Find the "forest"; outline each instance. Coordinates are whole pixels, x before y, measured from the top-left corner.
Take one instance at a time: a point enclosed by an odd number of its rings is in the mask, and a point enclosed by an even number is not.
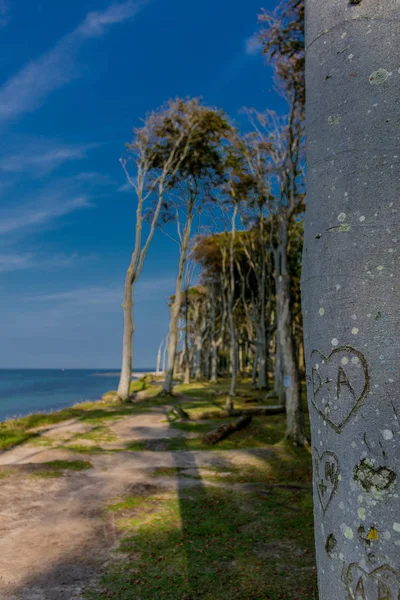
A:
[[[304,2],[293,1],[279,7],[274,13],[263,12],[259,17],[259,49],[275,69],[275,86],[287,105],[287,114],[245,109],[247,129],[241,132],[222,110],[204,105],[200,98],[174,99],[147,116],[142,127],[134,130],[134,137],[120,163],[137,196],[135,245],[125,282],[123,362],[118,394],[123,401],[128,398],[132,364],[133,306],[132,291],[143,267],[147,251],[156,230],[161,230],[179,249],[176,286],[169,303],[170,321],[168,337],[160,343],[157,371],[164,370],[163,394],[172,395],[174,377],[181,376],[185,382],[207,380],[215,384],[220,376],[230,374],[230,389],[226,400],[228,412],[233,410],[237,377],[249,375],[253,386],[263,394],[273,396],[287,416],[286,437],[298,445],[306,444],[300,395],[305,372],[300,293],[300,280],[305,190],[304,121]]]

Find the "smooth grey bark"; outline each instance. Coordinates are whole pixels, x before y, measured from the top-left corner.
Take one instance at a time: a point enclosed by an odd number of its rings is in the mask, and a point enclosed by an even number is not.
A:
[[[210,381],[213,383],[217,383],[218,377],[218,347],[217,332],[216,315],[217,317],[216,302],[217,290],[215,285],[209,289],[209,297],[211,306],[210,315],[210,342],[211,362]]]
[[[121,161],[123,167],[129,182],[136,191],[138,198],[138,203],[136,211],[135,242],[133,251],[125,279],[124,292],[124,297],[122,305],[123,313],[123,333],[122,362],[120,378],[117,394],[121,400],[127,400],[130,395],[130,387],[132,375],[132,366],[133,352],[132,345],[134,329],[133,312],[134,300],[133,302],[134,284],[141,273],[148,250],[154,234],[157,220],[161,209],[164,192],[164,183],[167,172],[166,170],[158,185],[158,196],[149,231],[145,242],[142,248],[143,213],[143,209],[146,199],[146,194],[144,188],[144,174],[139,170],[139,174],[137,178],[137,183],[134,183],[128,174],[125,163]]]
[[[190,318],[189,303],[189,294],[188,285],[186,285],[185,290],[185,307],[186,305],[185,313],[185,317],[184,350],[185,359],[184,366],[184,384],[190,384],[190,362],[189,339],[189,322]]]
[[[258,328],[257,333],[256,343],[258,347],[259,365],[257,382],[256,385],[257,389],[265,389],[267,386],[267,341],[266,332],[264,328]]]
[[[276,357],[279,380],[278,394],[284,394],[286,413],[286,437],[301,446],[306,442],[303,431],[303,422],[301,410],[301,400],[299,392],[298,372],[292,334],[292,318],[290,302],[290,277],[287,270],[288,222],[285,217],[279,221],[278,247],[274,248],[275,266],[276,271],[275,280],[276,291],[277,349]]]
[[[163,362],[162,371],[165,376],[166,370],[167,362],[167,358],[168,344],[169,336],[168,334],[165,341],[165,345],[163,353]]]
[[[125,279],[124,294],[124,299],[122,304],[123,314],[123,336],[122,361],[120,378],[117,395],[123,400],[128,399],[130,394],[130,386],[132,375],[132,363],[133,357],[132,342],[134,330],[133,311],[133,269],[129,268]]]
[[[192,213],[193,205],[191,204],[188,210],[188,214],[180,246],[180,253],[174,300],[171,305],[170,312],[169,342],[168,347],[168,363],[167,370],[162,389],[163,394],[172,394],[173,380],[178,342],[179,329],[178,328],[178,321],[182,304],[183,296],[182,286],[185,264],[190,236],[192,223]]]
[[[194,376],[196,381],[200,381],[202,377],[202,359],[203,337],[206,327],[206,321],[203,312],[202,300],[198,300],[195,304],[195,358]]]
[[[252,374],[251,383],[251,387],[256,387],[258,370],[259,354],[258,347],[256,343],[255,346],[253,356]]]
[[[400,239],[399,203],[400,71],[400,2],[396,0],[365,0],[350,3],[343,0],[306,0],[307,174],[307,204],[302,289],[308,393],[313,445],[315,525],[320,600],[398,600],[400,596],[400,381],[400,285],[397,243]]]
[[[232,216],[232,221],[230,247],[230,287],[228,303],[228,310],[231,346],[231,378],[229,394],[231,396],[235,396],[236,381],[238,366],[237,344],[235,327],[233,306],[234,306],[235,285],[234,266],[234,248],[236,229],[237,204],[235,204]]]
[[[165,340],[162,340],[158,349],[157,358],[157,362],[156,373],[158,376],[161,372],[161,358],[162,348],[164,341]]]

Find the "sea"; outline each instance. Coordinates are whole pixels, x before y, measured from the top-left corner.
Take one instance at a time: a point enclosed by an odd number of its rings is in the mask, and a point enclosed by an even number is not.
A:
[[[88,400],[99,400],[108,391],[117,389],[119,378],[119,371],[111,369],[48,369],[29,370],[25,369],[0,369],[0,421],[37,412],[49,412],[71,406],[76,403]],[[155,369],[137,369],[137,372],[151,372]]]

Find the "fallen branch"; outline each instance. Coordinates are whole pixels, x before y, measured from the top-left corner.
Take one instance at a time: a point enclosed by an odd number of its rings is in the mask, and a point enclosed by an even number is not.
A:
[[[235,416],[246,415],[273,415],[285,413],[285,407],[282,405],[265,405],[263,406],[259,406],[251,408],[241,409],[235,409],[230,413]]]
[[[252,419],[252,415],[246,415],[237,420],[237,421],[221,425],[221,426],[205,435],[202,439],[202,443],[206,445],[213,445],[232,434],[233,433],[242,429],[251,423]]]

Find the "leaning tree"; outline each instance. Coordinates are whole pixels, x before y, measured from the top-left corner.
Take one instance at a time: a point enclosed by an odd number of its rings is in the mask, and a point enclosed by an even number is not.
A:
[[[184,133],[185,154],[173,176],[169,178],[169,192],[164,202],[160,216],[161,224],[174,222],[176,226],[176,235],[172,237],[167,228],[166,233],[177,243],[179,251],[178,270],[175,287],[175,292],[170,307],[170,318],[168,356],[168,366],[162,390],[164,394],[172,394],[173,380],[178,342],[178,322],[184,297],[183,282],[185,267],[188,256],[190,238],[196,217],[203,212],[213,196],[212,190],[222,180],[224,173],[224,165],[222,149],[222,143],[231,128],[223,111],[202,105],[197,98],[185,100],[176,100],[174,107],[174,111],[165,122],[164,140],[172,140],[166,143],[163,152],[159,151],[160,168],[168,157],[175,139]]]
[[[186,163],[193,148],[193,140],[197,139],[196,128],[178,127],[173,126],[181,110],[182,100],[176,99],[147,116],[142,127],[134,129],[134,140],[127,145],[127,155],[121,160],[126,176],[136,195],[136,216],[134,248],[125,278],[123,309],[124,324],[123,333],[122,367],[118,391],[118,395],[123,401],[129,397],[132,368],[132,342],[134,330],[133,311],[133,288],[140,274],[160,216],[161,211],[166,201],[166,195],[181,169],[182,165]],[[149,221],[147,230],[143,228],[147,216]]]
[[[398,205],[400,192],[399,163],[400,104],[399,100],[400,0],[306,0],[307,180],[307,206],[302,289],[308,393],[312,433],[314,472],[315,524],[320,600],[398,600],[400,596],[400,506],[399,493],[400,443],[400,317],[400,284],[397,246],[400,236]]]

